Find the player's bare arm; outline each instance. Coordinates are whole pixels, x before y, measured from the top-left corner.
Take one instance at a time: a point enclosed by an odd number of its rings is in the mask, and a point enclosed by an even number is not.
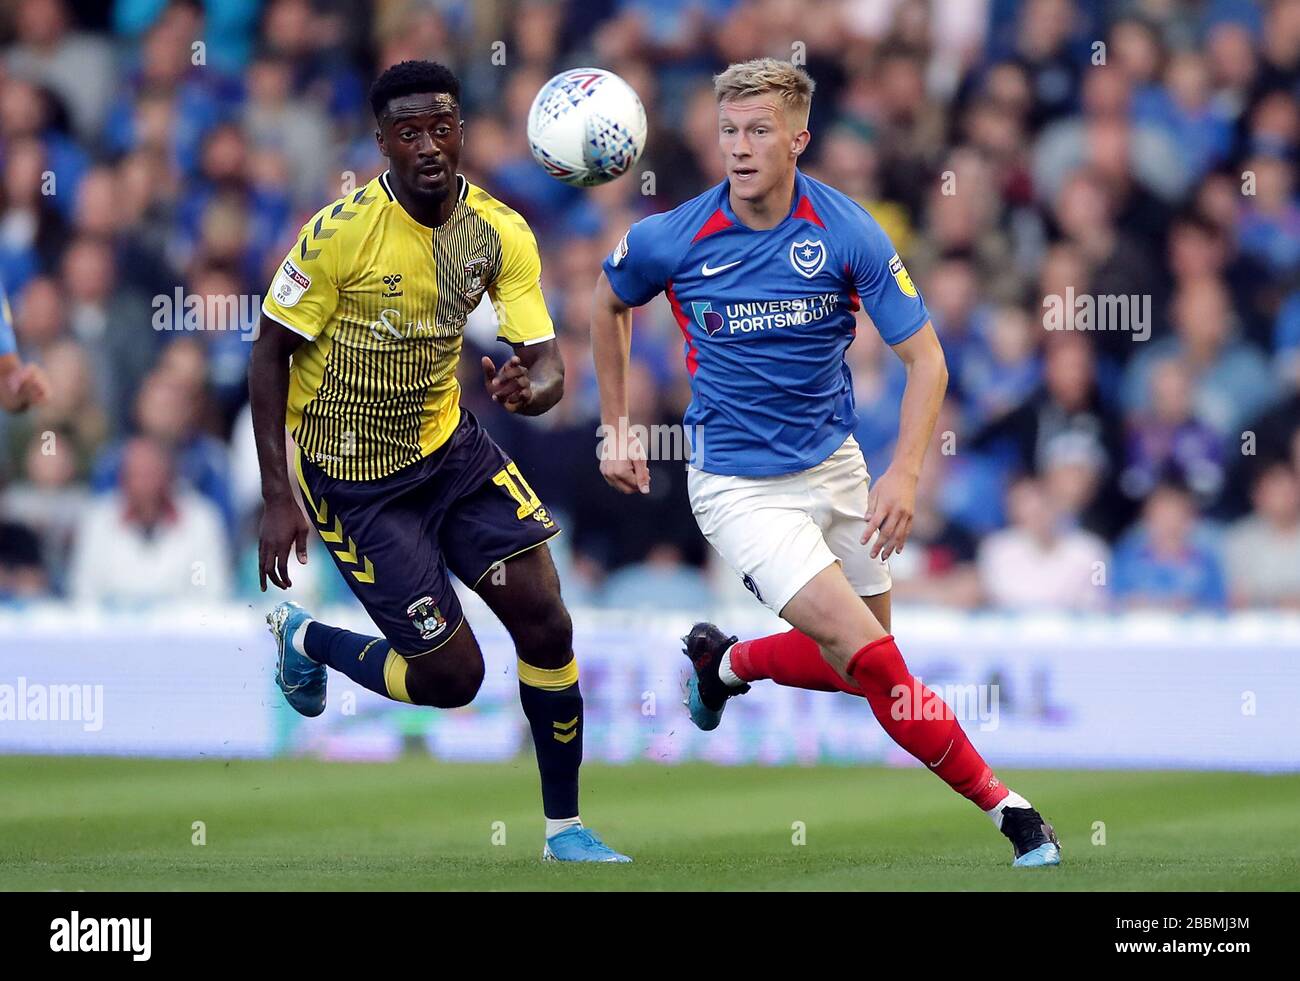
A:
[[[250,402],[264,506],[259,535],[258,559],[260,588],[264,593],[268,581],[284,590],[292,585],[288,570],[289,553],[296,552],[300,565],[307,562],[306,546],[309,527],[296,499],[289,479],[285,448],[286,407],[289,384],[290,355],[303,343],[303,338],[263,314],[250,357],[249,372]]]
[[[535,416],[545,413],[560,401],[563,395],[564,379],[564,363],[554,338],[539,343],[512,345],[516,353],[498,369],[490,357],[484,355],[481,361],[486,389],[489,395],[508,411],[522,415]]]
[[[0,355],[0,408],[11,413],[19,413],[43,402],[50,394],[50,382],[42,368],[32,363],[23,363],[16,354]]]
[[[892,553],[901,552],[910,532],[915,511],[916,491],[925,451],[930,441],[947,386],[948,373],[942,348],[931,323],[927,322],[923,328],[892,348],[905,365],[907,377],[901,410],[899,434],[892,464],[871,488],[866,526],[861,540],[864,545],[879,528],[880,534],[871,551],[872,556],[888,559]]]
[[[628,409],[626,382],[631,340],[631,311],[616,294],[602,271],[596,285],[591,318],[591,342],[600,398],[601,422],[606,432],[614,433],[615,445],[602,447],[600,473],[611,486],[625,494],[649,492],[650,478],[644,449],[626,424]]]

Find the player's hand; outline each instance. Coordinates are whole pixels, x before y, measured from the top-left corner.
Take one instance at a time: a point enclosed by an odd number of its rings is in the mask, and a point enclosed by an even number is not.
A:
[[[861,539],[861,544],[866,545],[878,530],[879,536],[870,553],[872,557],[887,560],[891,554],[901,552],[911,530],[915,509],[917,478],[888,469],[873,485],[869,494],[866,527]]]
[[[625,427],[620,427],[620,433],[612,437],[606,437],[600,448],[600,471],[607,483],[624,494],[640,493],[648,495],[650,487],[650,477],[644,448],[635,434],[626,432]]]
[[[259,576],[261,592],[265,592],[268,580],[279,588],[286,589],[292,585],[288,572],[288,560],[291,552],[296,552],[299,565],[307,565],[307,539],[309,528],[306,519],[296,502],[290,494],[284,498],[267,502],[262,515],[259,537]]]
[[[28,363],[9,373],[2,381],[4,388],[2,401],[5,408],[12,412],[21,412],[46,400],[51,392],[49,378],[37,364]]]
[[[523,365],[519,356],[514,355],[498,370],[490,357],[484,356],[482,362],[485,384],[488,394],[510,412],[515,412],[529,403],[532,398],[532,389],[527,367]]]

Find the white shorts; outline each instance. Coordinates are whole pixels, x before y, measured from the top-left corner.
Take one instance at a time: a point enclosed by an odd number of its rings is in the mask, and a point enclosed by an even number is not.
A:
[[[870,478],[859,446],[851,435],[829,458],[808,470],[785,476],[758,478],[712,474],[691,468],[688,477],[688,491],[693,512],[703,535],[761,602],[777,613],[818,573],[838,560],[853,590],[860,596],[880,595],[892,587],[887,561],[870,556],[870,546],[859,543],[865,526]]]

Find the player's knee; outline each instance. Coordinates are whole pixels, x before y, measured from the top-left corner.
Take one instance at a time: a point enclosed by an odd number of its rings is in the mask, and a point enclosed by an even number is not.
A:
[[[844,664],[865,645],[884,636],[885,632],[868,607],[855,597],[851,600],[831,590],[824,590],[808,597],[800,618],[803,628],[836,663]]]
[[[563,667],[571,659],[573,635],[572,623],[569,613],[563,604],[557,601],[546,606],[516,641],[518,656],[526,663],[539,668],[552,669]]]
[[[413,704],[447,709],[461,707],[471,703],[481,687],[485,671],[481,656],[467,657],[439,657],[443,652],[435,651],[410,660],[413,669],[408,676],[407,689]]]
[[[476,675],[467,674],[456,677],[445,685],[433,695],[432,706],[440,708],[456,708],[468,705],[474,700],[481,686],[484,674],[481,665]]]
[[[828,609],[812,619],[805,632],[816,641],[823,651],[838,663],[846,664],[848,659],[872,639],[871,635],[852,619],[837,615],[839,611]]]

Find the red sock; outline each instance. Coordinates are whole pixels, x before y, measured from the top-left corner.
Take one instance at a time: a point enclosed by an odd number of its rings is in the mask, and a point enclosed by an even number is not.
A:
[[[797,629],[735,644],[730,649],[731,670],[745,682],[769,679],[784,686],[821,691],[842,691],[861,696],[863,691],[849,686],[823,657],[816,641]]]
[[[984,810],[990,810],[1009,793],[970,742],[951,710],[941,699],[910,674],[892,636],[888,635],[863,647],[850,661],[848,672],[861,687],[878,721],[896,743],[924,763],[955,790]]]

